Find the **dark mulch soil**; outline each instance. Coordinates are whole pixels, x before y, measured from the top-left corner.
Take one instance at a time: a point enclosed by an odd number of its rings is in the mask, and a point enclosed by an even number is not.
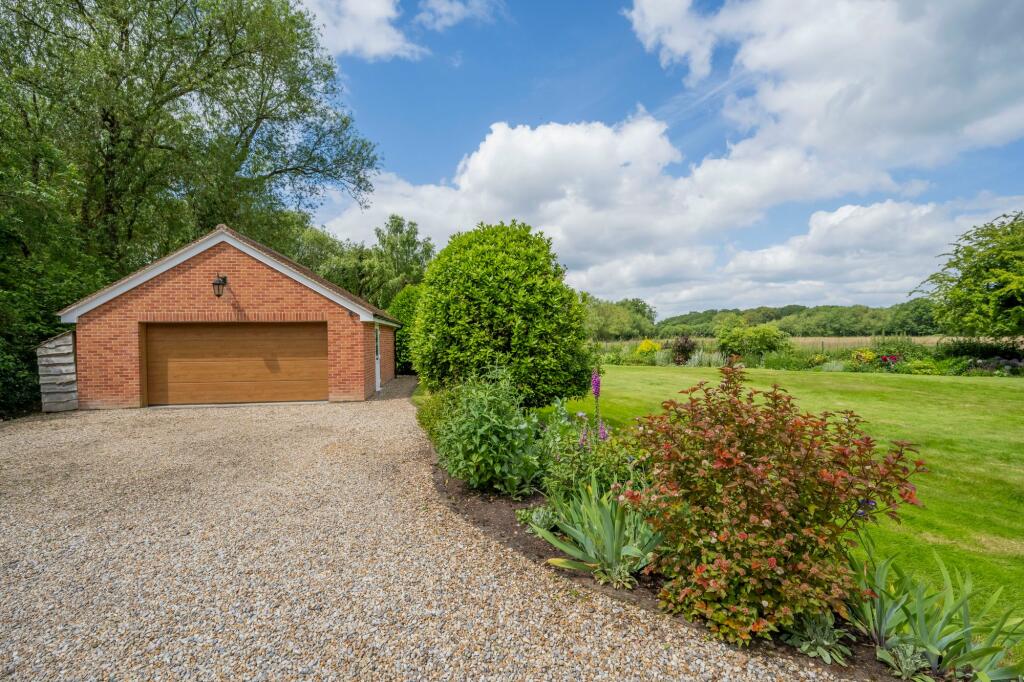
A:
[[[449,507],[467,519],[494,539],[539,564],[560,554],[545,541],[527,532],[515,519],[515,510],[542,504],[545,499],[540,495],[517,501],[504,497],[479,493],[471,490],[461,481],[450,477],[444,470],[434,465],[434,480],[436,488]],[[747,651],[752,655],[787,656],[803,664],[825,668],[837,675],[853,679],[873,682],[893,679],[884,665],[875,660],[873,647],[859,643],[852,645],[853,657],[850,667],[829,666],[798,653],[786,645],[767,642],[755,642]],[[661,613],[657,596],[660,581],[647,576],[640,576],[639,586],[631,590],[618,589],[598,583],[588,575],[576,572],[558,570],[561,576],[588,589],[600,592],[620,601],[630,603],[648,610]],[[703,626],[689,622],[678,616],[674,619],[700,637],[709,637],[711,633]]]

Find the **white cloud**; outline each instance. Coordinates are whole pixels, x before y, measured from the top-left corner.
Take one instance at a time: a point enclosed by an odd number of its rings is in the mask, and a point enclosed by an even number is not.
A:
[[[442,31],[466,20],[489,21],[493,19],[495,15],[503,10],[503,4],[498,0],[422,0],[419,13],[415,17],[416,22],[431,30]]]
[[[760,146],[786,145],[812,150],[819,155],[843,159],[843,163],[887,167],[934,164],[947,161],[963,150],[1004,143],[1024,135],[1024,44],[1018,33],[1024,22],[1024,4],[991,0],[967,3],[918,0],[849,0],[827,3],[812,0],[758,0],[726,3],[716,14],[702,14],[680,0],[637,0],[627,14],[638,37],[648,50],[657,51],[663,64],[681,63],[687,65],[687,82],[695,85],[710,74],[714,49],[734,46],[733,71],[746,75],[753,84],[752,94],[733,99],[724,113],[747,125],[758,124],[754,138]]]
[[[584,273],[594,265],[646,250],[659,251],[675,240],[691,241],[728,228],[751,224],[772,204],[792,199],[830,196],[850,188],[896,187],[885,174],[852,175],[839,168],[827,168],[817,159],[788,149],[749,156],[742,143],[733,150],[731,162],[709,158],[684,177],[673,177],[668,168],[683,158],[668,138],[666,125],[642,110],[614,127],[599,122],[564,124],[551,123],[533,127],[496,123],[476,150],[461,160],[452,183],[413,185],[387,173],[377,180],[372,208],[367,213],[351,206],[328,225],[343,234],[365,233],[388,212],[416,215],[426,231],[442,243],[453,232],[470,228],[478,222],[519,217],[533,222],[553,238],[568,266]]]
[[[610,257],[616,251],[629,250],[633,241],[640,238],[651,245],[651,237],[668,232],[686,232],[668,210],[676,199],[678,182],[664,173],[666,167],[682,158],[665,136],[665,126],[642,111],[616,127],[600,123],[546,124],[535,128],[496,123],[477,149],[461,160],[452,183],[413,185],[389,173],[377,179],[372,208],[365,212],[352,205],[327,225],[345,235],[366,236],[388,213],[397,212],[418,221],[427,233],[443,244],[453,232],[472,228],[477,222],[516,218],[530,221],[552,237],[570,267],[584,267]]]
[[[891,303],[901,299],[932,271],[950,239],[971,225],[990,219],[1024,198],[980,196],[973,202],[915,203],[909,199],[931,188],[926,177],[897,182],[890,173],[897,169],[927,169],[969,149],[1006,143],[1024,134],[1024,46],[1013,28],[1024,23],[1024,3],[838,2],[763,0],[727,4],[715,14],[699,14],[686,2],[639,0],[628,14],[638,38],[667,65],[685,64],[696,102],[711,72],[713,52],[725,44],[735,49],[727,89],[719,81],[706,87],[726,93],[722,114],[743,136],[723,152],[681,167],[684,152],[670,143],[667,124],[642,109],[615,126],[599,122],[551,123],[535,126],[495,123],[476,149],[462,159],[452,181],[414,185],[391,173],[379,177],[370,210],[345,205],[326,224],[338,234],[363,239],[393,211],[414,220],[442,246],[453,232],[484,222],[522,218],[550,235],[574,285],[604,297],[645,296],[665,314],[696,308],[823,302]],[[757,249],[735,244],[775,206],[840,198],[849,205],[809,215],[806,232]],[[881,193],[883,200],[864,204],[856,196]]]
[[[323,44],[330,53],[336,55],[352,55],[371,60],[396,58],[417,59],[429,54],[427,49],[410,41],[394,24],[400,15],[398,0],[303,0],[304,5],[313,15],[322,32]]]
[[[794,301],[828,301],[840,303],[888,303],[903,297],[939,267],[950,243],[973,225],[990,220],[1001,213],[1024,203],[1024,196],[998,197],[983,195],[974,200],[919,204],[889,200],[867,205],[845,205],[833,211],[817,211],[811,215],[806,233],[788,239],[782,243],[761,249],[736,251],[717,274],[745,296],[761,287],[787,283]]]

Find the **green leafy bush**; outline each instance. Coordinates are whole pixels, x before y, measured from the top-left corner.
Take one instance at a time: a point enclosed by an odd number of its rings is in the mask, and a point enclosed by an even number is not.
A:
[[[33,407],[37,407],[40,401],[39,381],[29,352],[16,354],[6,340],[0,337],[0,420],[14,417],[26,412]]]
[[[843,666],[847,665],[847,660],[852,654],[849,648],[842,640],[852,638],[846,631],[835,626],[835,620],[831,611],[824,611],[820,613],[802,615],[793,627],[789,628],[783,637],[784,641],[809,656],[820,658],[827,664],[836,663]]]
[[[645,480],[645,473],[640,467],[628,442],[612,434],[606,440],[594,439],[582,444],[577,440],[556,453],[550,453],[545,456],[546,465],[542,480],[542,487],[547,494],[555,497],[567,494],[594,477],[602,488],[609,488],[617,484],[638,483]]]
[[[720,329],[716,335],[719,351],[726,355],[738,355],[749,361],[755,361],[768,353],[783,351],[789,349],[788,335],[777,327],[770,324],[764,324],[749,326],[743,324]]]
[[[811,367],[815,367],[820,366],[830,361],[830,357],[824,353],[816,353],[811,356],[808,363]]]
[[[528,492],[540,471],[540,464],[535,443],[536,419],[525,412],[520,403],[520,394],[506,369],[489,371],[485,376],[471,378],[461,385],[452,389],[441,418],[435,429],[437,436],[435,442],[441,464],[452,476],[465,482],[473,489],[492,490],[516,497]]]
[[[968,357],[949,357],[937,361],[936,366],[941,374],[953,376],[958,376],[966,374],[971,367],[972,359]]]
[[[665,540],[654,567],[667,579],[659,596],[665,609],[704,620],[716,635],[740,644],[793,624],[796,616],[841,609],[854,588],[853,575],[845,560],[844,546],[855,529],[882,513],[894,517],[901,502],[918,503],[909,476],[924,469],[922,463],[907,463],[908,444],[897,442],[883,454],[860,428],[861,420],[852,413],[814,415],[801,412],[789,395],[776,386],[770,391],[744,390],[742,370],[723,366],[721,384],[713,387],[702,383],[688,390],[683,401],[665,401],[663,413],[643,418],[635,434],[637,448],[650,472],[650,486],[625,491],[626,497],[642,511]]]
[[[446,410],[447,402],[450,398],[449,393],[444,391],[434,392],[416,398],[417,410],[417,420],[433,443],[437,443],[438,427]]]
[[[927,346],[917,343],[905,336],[890,336],[876,338],[872,344],[872,350],[879,356],[898,356],[905,361],[931,359],[934,352]]]
[[[611,434],[598,423],[593,423],[583,414],[569,416],[562,402],[558,402],[542,425],[538,442],[543,471],[540,486],[549,497],[566,497],[593,479],[603,489],[646,480],[646,473],[640,465],[628,441]]]
[[[629,588],[636,584],[635,574],[648,564],[652,553],[660,541],[660,537],[652,531],[641,515],[618,502],[616,492],[601,488],[595,478],[566,498],[553,497],[549,501],[557,518],[555,526],[562,537],[537,524],[532,525],[534,533],[572,558],[552,558],[547,563],[563,568],[591,572],[598,582]]]
[[[996,357],[1024,359],[1024,340],[1016,339],[1004,339],[996,341],[976,338],[963,338],[959,339],[947,339],[937,345],[934,352],[935,357],[942,359],[951,358],[979,358],[983,359]]]
[[[622,355],[618,352],[609,352],[601,355],[600,357],[602,365],[610,365],[615,366],[624,364]]]
[[[545,406],[558,397],[583,396],[593,363],[584,328],[585,310],[577,294],[563,282],[564,270],[557,262],[549,240],[529,226],[515,221],[510,224],[484,225],[454,236],[428,267],[412,335],[413,364],[429,389],[455,384],[498,364],[507,367],[527,406]]]
[[[928,359],[926,360],[915,360],[905,363],[903,370],[907,373],[915,375],[935,375],[940,374],[940,370],[933,360]]]
[[[393,315],[404,325],[395,331],[395,352],[396,372],[402,374],[408,374],[413,370],[410,343],[412,331],[412,326],[415,320],[417,308],[422,289],[420,285],[408,285],[396,294],[389,306],[388,310]]]
[[[809,368],[809,358],[801,354],[788,349],[787,351],[771,352],[764,354],[761,359],[761,366],[768,369],[783,370],[803,370]]]

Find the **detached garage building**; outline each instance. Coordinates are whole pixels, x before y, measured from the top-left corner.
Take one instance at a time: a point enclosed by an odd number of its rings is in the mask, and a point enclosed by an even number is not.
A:
[[[394,331],[399,324],[393,317],[276,252],[222,225],[207,235],[59,312],[63,322],[76,323],[75,338],[78,402],[81,409],[138,407],[150,405],[322,400],[340,401],[365,400],[394,376]]]

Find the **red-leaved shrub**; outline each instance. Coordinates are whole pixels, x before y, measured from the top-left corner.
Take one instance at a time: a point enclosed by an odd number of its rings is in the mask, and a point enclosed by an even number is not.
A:
[[[801,414],[791,396],[776,386],[770,391],[745,390],[742,370],[724,366],[718,387],[702,383],[685,391],[688,400],[664,402],[664,413],[645,417],[635,433],[636,445],[651,470],[651,487],[625,491],[624,496],[646,513],[653,528],[663,534],[663,543],[651,568],[667,579],[659,596],[665,609],[704,620],[719,637],[742,644],[793,623],[795,615],[833,609],[841,613],[854,585],[844,552],[856,528],[882,513],[894,518],[900,502],[919,504],[909,476],[925,470],[921,461],[907,462],[907,452],[915,452],[907,443],[897,442],[884,454],[860,429],[861,419],[852,413]]]

